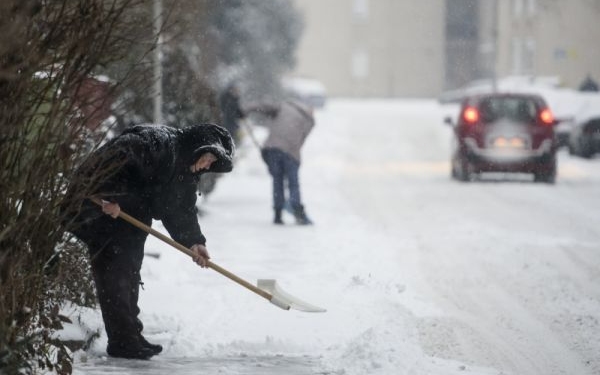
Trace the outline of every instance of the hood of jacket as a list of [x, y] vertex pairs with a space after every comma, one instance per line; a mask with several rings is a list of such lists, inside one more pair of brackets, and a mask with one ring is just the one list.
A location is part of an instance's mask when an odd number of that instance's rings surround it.
[[234, 144], [232, 138], [227, 130], [220, 126], [212, 124], [201, 124], [181, 128], [177, 137], [180, 149], [180, 156], [187, 167], [191, 166], [205, 153], [209, 152], [216, 156], [217, 160], [211, 164], [208, 172], [224, 173], [229, 172], [233, 169], [233, 158], [235, 151]]

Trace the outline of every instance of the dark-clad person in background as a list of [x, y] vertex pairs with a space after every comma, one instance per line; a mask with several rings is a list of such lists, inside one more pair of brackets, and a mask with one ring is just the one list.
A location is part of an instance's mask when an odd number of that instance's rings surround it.
[[[150, 226], [153, 219], [160, 220], [173, 239], [196, 252], [195, 263], [206, 268], [209, 257], [206, 245], [206, 239], [200, 228], [196, 212], [196, 190], [199, 176], [206, 172], [227, 172], [232, 171], [233, 141], [226, 129], [216, 125], [204, 124], [178, 129], [160, 125], [139, 125], [128, 129], [93, 153], [79, 168], [68, 189], [67, 196], [78, 204], [76, 212], [68, 212], [71, 231], [88, 246], [92, 271], [108, 340], [107, 353], [114, 357], [147, 359], [161, 352], [163, 347], [148, 342], [142, 335], [143, 325], [139, 318], [138, 296], [141, 280], [140, 275], [147, 233], [127, 222], [117, 218], [121, 209], [135, 218]], [[103, 203], [102, 209], [87, 198], [91, 196], [101, 198]]]
[[241, 107], [240, 100], [240, 91], [239, 86], [235, 83], [231, 83], [219, 97], [219, 103], [223, 121], [223, 125], [230, 133], [236, 145], [238, 145], [240, 139], [239, 130], [240, 125], [239, 122], [245, 118], [245, 114]]
[[598, 83], [594, 80], [590, 74], [588, 74], [579, 87], [579, 91], [586, 92], [598, 92], [599, 88]]

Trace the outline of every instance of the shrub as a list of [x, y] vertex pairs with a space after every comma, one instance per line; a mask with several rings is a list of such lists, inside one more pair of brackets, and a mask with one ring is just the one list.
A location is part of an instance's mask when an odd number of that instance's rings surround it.
[[138, 27], [130, 18], [137, 4], [132, 0], [62, 0], [58, 1], [30, 0], [3, 0], [0, 4], [0, 197], [0, 334], [0, 372], [13, 373], [33, 372], [40, 368], [62, 374], [71, 373], [70, 351], [51, 334], [69, 319], [60, 315], [60, 306], [68, 300], [84, 305], [93, 303], [93, 295], [84, 250], [75, 242], [64, 240], [65, 228], [59, 207], [70, 204], [63, 199], [65, 181], [89, 149], [84, 139], [91, 130], [89, 120], [109, 96], [108, 92], [97, 98], [81, 90], [98, 67], [121, 58], [131, 43], [129, 27]]

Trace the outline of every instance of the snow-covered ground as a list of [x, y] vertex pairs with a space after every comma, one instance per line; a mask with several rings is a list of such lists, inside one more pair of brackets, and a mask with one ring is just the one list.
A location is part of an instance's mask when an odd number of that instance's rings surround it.
[[[256, 149], [249, 142], [239, 150], [240, 157], [233, 172], [219, 181], [216, 192], [200, 205], [204, 213], [200, 220], [214, 262], [252, 282], [259, 278], [275, 278], [287, 292], [327, 309], [327, 313], [315, 314], [282, 310], [213, 271], [198, 268], [186, 256], [154, 239], [148, 239], [147, 251], [161, 254], [159, 259], [145, 257], [141, 306], [147, 339], [164, 345], [164, 352], [148, 361], [131, 361], [106, 358], [104, 332], [87, 353], [76, 352], [75, 375], [136, 374], [427, 374], [582, 375], [600, 372], [600, 158], [584, 161], [560, 151], [557, 185], [535, 184], [527, 177], [492, 176], [482, 181], [459, 183], [449, 179], [450, 129], [441, 122], [447, 110], [430, 100], [335, 100], [317, 113], [317, 124], [304, 149], [301, 179], [306, 209], [316, 224], [306, 228], [291, 224], [281, 227], [272, 225], [270, 179]], [[103, 326], [98, 312], [88, 311], [83, 314], [82, 323], [91, 330]], [[154, 228], [164, 231], [158, 222]]]

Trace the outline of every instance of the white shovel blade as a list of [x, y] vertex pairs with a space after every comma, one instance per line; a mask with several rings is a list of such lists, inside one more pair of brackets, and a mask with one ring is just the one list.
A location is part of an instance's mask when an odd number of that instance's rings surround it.
[[326, 312], [326, 309], [312, 305], [297, 298], [283, 291], [277, 284], [276, 280], [272, 279], [259, 279], [257, 282], [257, 287], [271, 294], [272, 296], [270, 302], [279, 307], [287, 310], [291, 308], [297, 310], [305, 312]]

